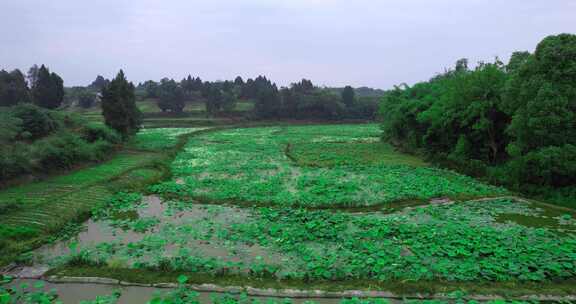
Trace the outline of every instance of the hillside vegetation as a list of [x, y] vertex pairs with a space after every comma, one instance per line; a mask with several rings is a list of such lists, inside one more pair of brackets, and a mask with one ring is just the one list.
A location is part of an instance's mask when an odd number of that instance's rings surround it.
[[30, 104], [21, 104], [10, 108], [4, 108], [0, 113], [0, 185], [11, 179], [22, 176], [26, 174], [43, 175], [72, 168], [80, 163], [104, 160], [120, 141], [119, 134], [104, 126], [86, 123], [78, 116], [69, 113], [43, 109]]
[[472, 175], [483, 176], [492, 182], [534, 195], [538, 195], [565, 206], [576, 207], [576, 36], [568, 34], [547, 37], [539, 43], [534, 53], [518, 52], [513, 54], [507, 65], [498, 60], [490, 63], [481, 63], [473, 69], [469, 69], [466, 60], [458, 61], [455, 68], [434, 77], [428, 81], [409, 86], [398, 87], [386, 93], [380, 106], [383, 139], [390, 142], [404, 150], [421, 154], [429, 159]]

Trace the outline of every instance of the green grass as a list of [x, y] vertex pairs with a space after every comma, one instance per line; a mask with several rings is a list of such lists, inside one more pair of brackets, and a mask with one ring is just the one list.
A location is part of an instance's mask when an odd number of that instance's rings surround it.
[[[154, 179], [155, 162], [123, 171], [99, 184], [84, 175], [84, 187], [72, 192], [77, 196], [68, 205], [69, 209], [85, 210], [82, 201], [88, 190], [124, 191], [106, 199], [92, 214], [100, 230], [111, 232], [117, 239], [101, 242], [74, 240], [68, 251], [44, 258], [53, 265], [59, 265], [51, 274], [112, 277], [139, 282], [175, 281], [180, 274], [188, 275], [191, 282], [266, 287], [305, 287], [335, 290], [355, 288], [371, 288], [392, 290], [402, 294], [445, 291], [485, 292], [507, 295], [550, 293], [555, 294], [571, 294], [576, 276], [576, 215], [564, 210], [550, 209], [536, 203], [504, 198], [469, 200], [463, 198], [508, 195], [507, 191], [450, 171], [431, 167], [416, 158], [399, 153], [379, 142], [379, 131], [376, 125], [315, 125], [311, 126], [286, 126], [200, 131], [177, 137], [190, 131], [162, 129], [143, 132], [135, 141], [136, 147], [163, 152], [146, 155], [170, 155], [183, 147], [171, 163], [171, 179], [147, 188], [170, 199], [160, 204], [152, 199], [141, 201], [140, 189], [122, 181], [131, 179], [147, 185]], [[458, 200], [451, 204], [431, 204], [428, 199], [447, 196]], [[414, 200], [427, 205], [390, 211]], [[372, 212], [350, 212], [368, 206]], [[65, 177], [72, 185], [79, 179]], [[25, 241], [13, 241], [21, 247]], [[57, 201], [67, 201], [54, 194]], [[29, 190], [17, 193], [35, 193]]]
[[287, 151], [297, 164], [303, 166], [331, 167], [347, 165], [347, 166], [362, 165], [406, 165], [416, 167], [421, 167], [426, 166], [426, 163], [416, 157], [395, 152], [393, 147], [386, 143], [377, 141], [375, 142], [340, 142], [318, 143], [302, 143], [289, 146]]
[[[503, 189], [490, 186], [451, 171], [428, 167], [416, 158], [400, 154], [389, 147], [378, 143], [379, 130], [376, 125], [329, 125], [321, 126], [277, 127], [236, 129], [201, 135], [192, 139], [171, 165], [175, 179], [154, 187], [157, 193], [214, 202], [227, 202], [248, 205], [301, 206], [318, 208], [387, 206], [406, 201], [423, 201], [437, 197], [468, 198], [499, 195], [507, 192]], [[183, 180], [184, 184], [176, 183], [177, 179]]]
[[[143, 99], [145, 100], [140, 100], [136, 102], [137, 106], [143, 114], [156, 113], [161, 113], [161, 110], [158, 108], [156, 99]], [[196, 102], [186, 101], [185, 104], [184, 112], [205, 112], [205, 106], [203, 102]]]
[[156, 128], [154, 129], [146, 129], [142, 130], [137, 134], [132, 143], [132, 146], [138, 149], [147, 150], [160, 150], [173, 148], [177, 144], [179, 136], [190, 133], [207, 129], [205, 128]]
[[20, 254], [38, 246], [72, 222], [84, 221], [89, 217], [92, 209], [103, 203], [114, 193], [120, 191], [139, 191], [146, 185], [158, 182], [170, 174], [167, 162], [171, 160], [175, 153], [190, 134], [206, 128], [189, 129], [159, 129], [145, 130], [137, 134], [125, 150], [104, 163], [81, 169], [62, 175], [50, 177], [42, 181], [24, 184], [0, 191], [0, 232], [0, 265], [13, 261]]

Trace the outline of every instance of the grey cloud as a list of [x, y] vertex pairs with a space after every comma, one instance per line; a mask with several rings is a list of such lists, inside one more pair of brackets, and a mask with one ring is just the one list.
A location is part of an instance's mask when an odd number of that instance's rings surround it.
[[210, 80], [231, 78], [237, 75], [253, 77], [263, 73], [284, 86], [303, 77], [310, 78], [317, 84], [339, 86], [347, 84], [387, 88], [402, 82], [412, 83], [424, 80], [450, 66], [460, 57], [469, 57], [471, 62], [492, 60], [496, 55], [505, 60], [514, 50], [533, 50], [537, 42], [547, 35], [565, 32], [576, 32], [576, 4], [570, 0], [509, 0], [505, 1], [487, 0], [405, 0], [383, 1], [355, 0], [215, 0], [211, 1], [105, 0], [87, 2], [70, 0], [6, 0], [0, 2], [0, 69], [27, 68], [34, 63], [45, 63], [62, 75], [68, 85], [86, 85], [100, 73], [110, 78], [122, 67], [133, 82], [170, 77], [179, 79], [190, 73]]

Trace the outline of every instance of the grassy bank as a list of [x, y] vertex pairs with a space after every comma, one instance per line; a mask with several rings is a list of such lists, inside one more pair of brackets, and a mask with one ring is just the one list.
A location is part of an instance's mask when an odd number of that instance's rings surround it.
[[25, 263], [30, 256], [22, 254], [42, 245], [56, 240], [61, 233], [75, 232], [74, 225], [88, 219], [91, 210], [104, 202], [116, 191], [144, 190], [144, 186], [160, 181], [170, 175], [169, 164], [172, 158], [187, 140], [187, 135], [199, 129], [185, 129], [169, 136], [158, 136], [152, 131], [139, 133], [133, 141], [108, 161], [62, 175], [49, 177], [42, 181], [23, 184], [0, 191], [0, 267], [14, 261]]

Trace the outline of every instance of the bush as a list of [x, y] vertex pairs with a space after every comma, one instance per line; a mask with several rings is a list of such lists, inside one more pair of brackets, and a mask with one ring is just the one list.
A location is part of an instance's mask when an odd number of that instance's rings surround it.
[[83, 139], [90, 143], [93, 143], [100, 140], [103, 140], [108, 142], [117, 144], [121, 142], [121, 136], [114, 130], [103, 125], [95, 124], [89, 124], [84, 126], [81, 132]]
[[9, 143], [16, 139], [16, 138], [22, 131], [22, 120], [16, 117], [14, 117], [12, 113], [8, 111], [4, 112], [0, 110], [0, 144], [4, 145]]
[[28, 149], [26, 145], [21, 143], [14, 143], [0, 148], [0, 183], [16, 176], [31, 172], [31, 166], [27, 151]]
[[98, 140], [90, 145], [90, 153], [91, 151], [90, 160], [93, 161], [100, 161], [105, 159], [114, 148], [114, 144], [108, 141], [102, 140]]
[[68, 169], [80, 162], [87, 161], [101, 161], [123, 140], [117, 132], [105, 126], [96, 124], [86, 124], [79, 116], [64, 112], [58, 112], [42, 109], [30, 104], [20, 104], [0, 113], [0, 183], [4, 183], [10, 179], [29, 173]]
[[54, 136], [42, 140], [37, 144], [38, 150], [35, 151], [35, 157], [38, 161], [39, 170], [52, 170], [69, 169], [76, 163], [80, 161], [93, 159], [92, 157], [89, 145], [77, 135], [67, 132], [61, 132]]
[[562, 187], [576, 184], [576, 146], [568, 144], [561, 146], [552, 146], [533, 151], [512, 161], [511, 164], [518, 166], [519, 170], [518, 179], [519, 177], [521, 182], [539, 185], [550, 185], [554, 187]]
[[14, 117], [18, 118], [22, 121], [21, 125], [22, 131], [19, 136], [24, 139], [37, 139], [46, 136], [58, 129], [58, 122], [51, 116], [49, 112], [34, 105], [30, 104], [20, 104], [11, 108], [12, 114]]

